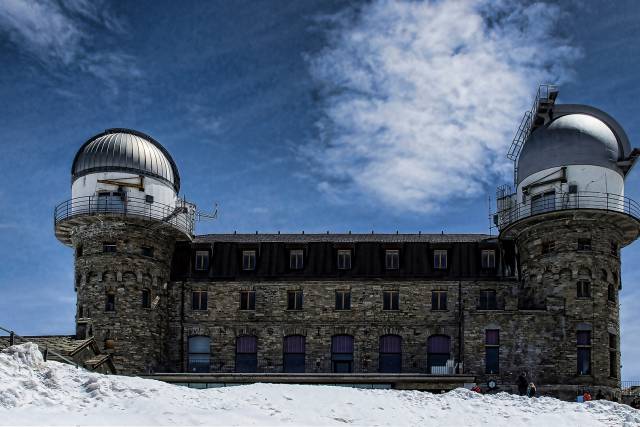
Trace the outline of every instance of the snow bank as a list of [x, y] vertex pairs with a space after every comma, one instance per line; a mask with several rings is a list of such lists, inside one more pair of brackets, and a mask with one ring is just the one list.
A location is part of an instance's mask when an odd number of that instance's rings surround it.
[[463, 389], [440, 395], [410, 391], [380, 390], [364, 390], [324, 386], [259, 384], [218, 389], [198, 390], [132, 377], [99, 375], [56, 362], [44, 362], [36, 345], [30, 343], [12, 347], [0, 353], [0, 425], [279, 425], [336, 425], [343, 424], [368, 425], [409, 425], [458, 426], [462, 425], [525, 426], [555, 425], [562, 426], [640, 426], [640, 412], [625, 405], [604, 401], [590, 402], [585, 404], [569, 403], [546, 397], [529, 399], [504, 393], [493, 395], [482, 395]]

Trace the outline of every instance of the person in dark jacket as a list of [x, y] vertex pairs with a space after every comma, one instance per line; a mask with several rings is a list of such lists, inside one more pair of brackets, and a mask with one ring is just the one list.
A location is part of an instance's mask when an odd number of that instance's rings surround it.
[[522, 372], [517, 379], [516, 383], [518, 390], [518, 392], [520, 396], [524, 396], [526, 394], [528, 383], [527, 377], [525, 372]]
[[534, 383], [529, 383], [526, 393], [529, 398], [532, 398], [536, 396], [536, 385], [535, 387]]

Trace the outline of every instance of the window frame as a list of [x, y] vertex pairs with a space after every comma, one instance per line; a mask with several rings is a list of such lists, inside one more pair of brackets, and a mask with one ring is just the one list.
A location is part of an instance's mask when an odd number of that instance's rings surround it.
[[105, 312], [115, 312], [116, 310], [116, 305], [115, 292], [111, 291], [107, 291], [105, 294]]
[[[210, 255], [208, 250], [196, 250], [194, 257], [194, 267], [195, 271], [203, 272], [209, 270], [209, 261]], [[198, 261], [201, 260], [201, 262]]]
[[[290, 249], [289, 252], [289, 270], [304, 270], [304, 249]], [[295, 259], [295, 264], [294, 262]]]
[[103, 242], [103, 253], [117, 253], [117, 244], [114, 242]]
[[[484, 270], [496, 270], [496, 258], [497, 258], [495, 249], [481, 249], [481, 268]], [[485, 254], [486, 256], [486, 262], [485, 264]]]
[[151, 293], [150, 289], [146, 288], [143, 288], [141, 294], [141, 305], [143, 309], [150, 309], [151, 307]]
[[239, 311], [255, 311], [255, 307], [256, 291], [254, 290], [240, 290], [239, 293]]
[[257, 267], [257, 250], [242, 250], [242, 271], [255, 271]]
[[[577, 330], [576, 333], [576, 347], [577, 375], [592, 375], [592, 356], [591, 352], [592, 346], [592, 335], [590, 330]], [[580, 355], [586, 356], [586, 360], [588, 364], [588, 368], [586, 372], [581, 370], [581, 364], [584, 360]], [[580, 334], [587, 334], [586, 343], [580, 343]]]
[[399, 311], [399, 301], [400, 303], [399, 294], [400, 296], [399, 290], [383, 290], [383, 311]]
[[[497, 290], [493, 289], [481, 289], [479, 293], [479, 310], [493, 311], [498, 310], [498, 295]], [[486, 302], [483, 305], [483, 299]], [[489, 298], [490, 295], [493, 298]]]
[[[208, 291], [203, 289], [195, 289], [191, 291], [192, 295], [191, 302], [191, 307], [192, 311], [208, 311]], [[198, 295], [197, 302], [199, 303], [195, 304], [196, 300], [196, 295]]]
[[335, 311], [347, 311], [351, 310], [351, 290], [335, 290]]
[[337, 251], [337, 270], [350, 270], [352, 267], [352, 251], [349, 249], [341, 249]]
[[[500, 329], [485, 329], [485, 374], [500, 374]], [[495, 333], [493, 332], [497, 333], [497, 342], [493, 343], [490, 343], [489, 340], [490, 333]], [[491, 360], [492, 363], [490, 363], [490, 354], [493, 354], [495, 351], [495, 360]], [[494, 367], [495, 365], [495, 370], [489, 369]]]
[[151, 246], [142, 246], [141, 249], [141, 255], [143, 256], [152, 258], [154, 255], [154, 248]]
[[581, 299], [591, 299], [591, 283], [589, 280], [583, 279], [579, 279], [576, 283], [576, 298]]
[[[287, 311], [299, 311], [303, 310], [304, 306], [304, 294], [303, 290], [287, 290]], [[293, 294], [293, 300], [292, 296]]]
[[592, 251], [593, 249], [592, 243], [592, 239], [590, 238], [578, 238], [577, 241], [577, 250], [580, 251]]
[[448, 292], [445, 290], [431, 290], [431, 311], [448, 311], [447, 303], [448, 305]]
[[400, 266], [400, 249], [385, 249], [385, 270], [399, 270]]
[[[448, 267], [448, 249], [433, 249], [433, 270], [446, 270]], [[443, 262], [444, 259], [444, 264]]]

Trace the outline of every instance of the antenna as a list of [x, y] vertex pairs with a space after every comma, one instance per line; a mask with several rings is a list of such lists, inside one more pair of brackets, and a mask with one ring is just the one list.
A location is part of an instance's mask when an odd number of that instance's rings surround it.
[[214, 202], [214, 208], [212, 212], [211, 213], [203, 211], [196, 211], [195, 213], [195, 217], [196, 221], [204, 221], [213, 220], [217, 219], [218, 215], [218, 204]]

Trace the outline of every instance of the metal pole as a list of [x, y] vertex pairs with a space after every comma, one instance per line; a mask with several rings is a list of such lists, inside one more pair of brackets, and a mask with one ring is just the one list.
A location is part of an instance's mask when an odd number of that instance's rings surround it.
[[14, 346], [15, 334], [12, 330], [10, 333], [10, 341], [9, 339], [10, 346]]
[[47, 361], [48, 353], [48, 349], [46, 346], [43, 353], [43, 358], [45, 362]]

